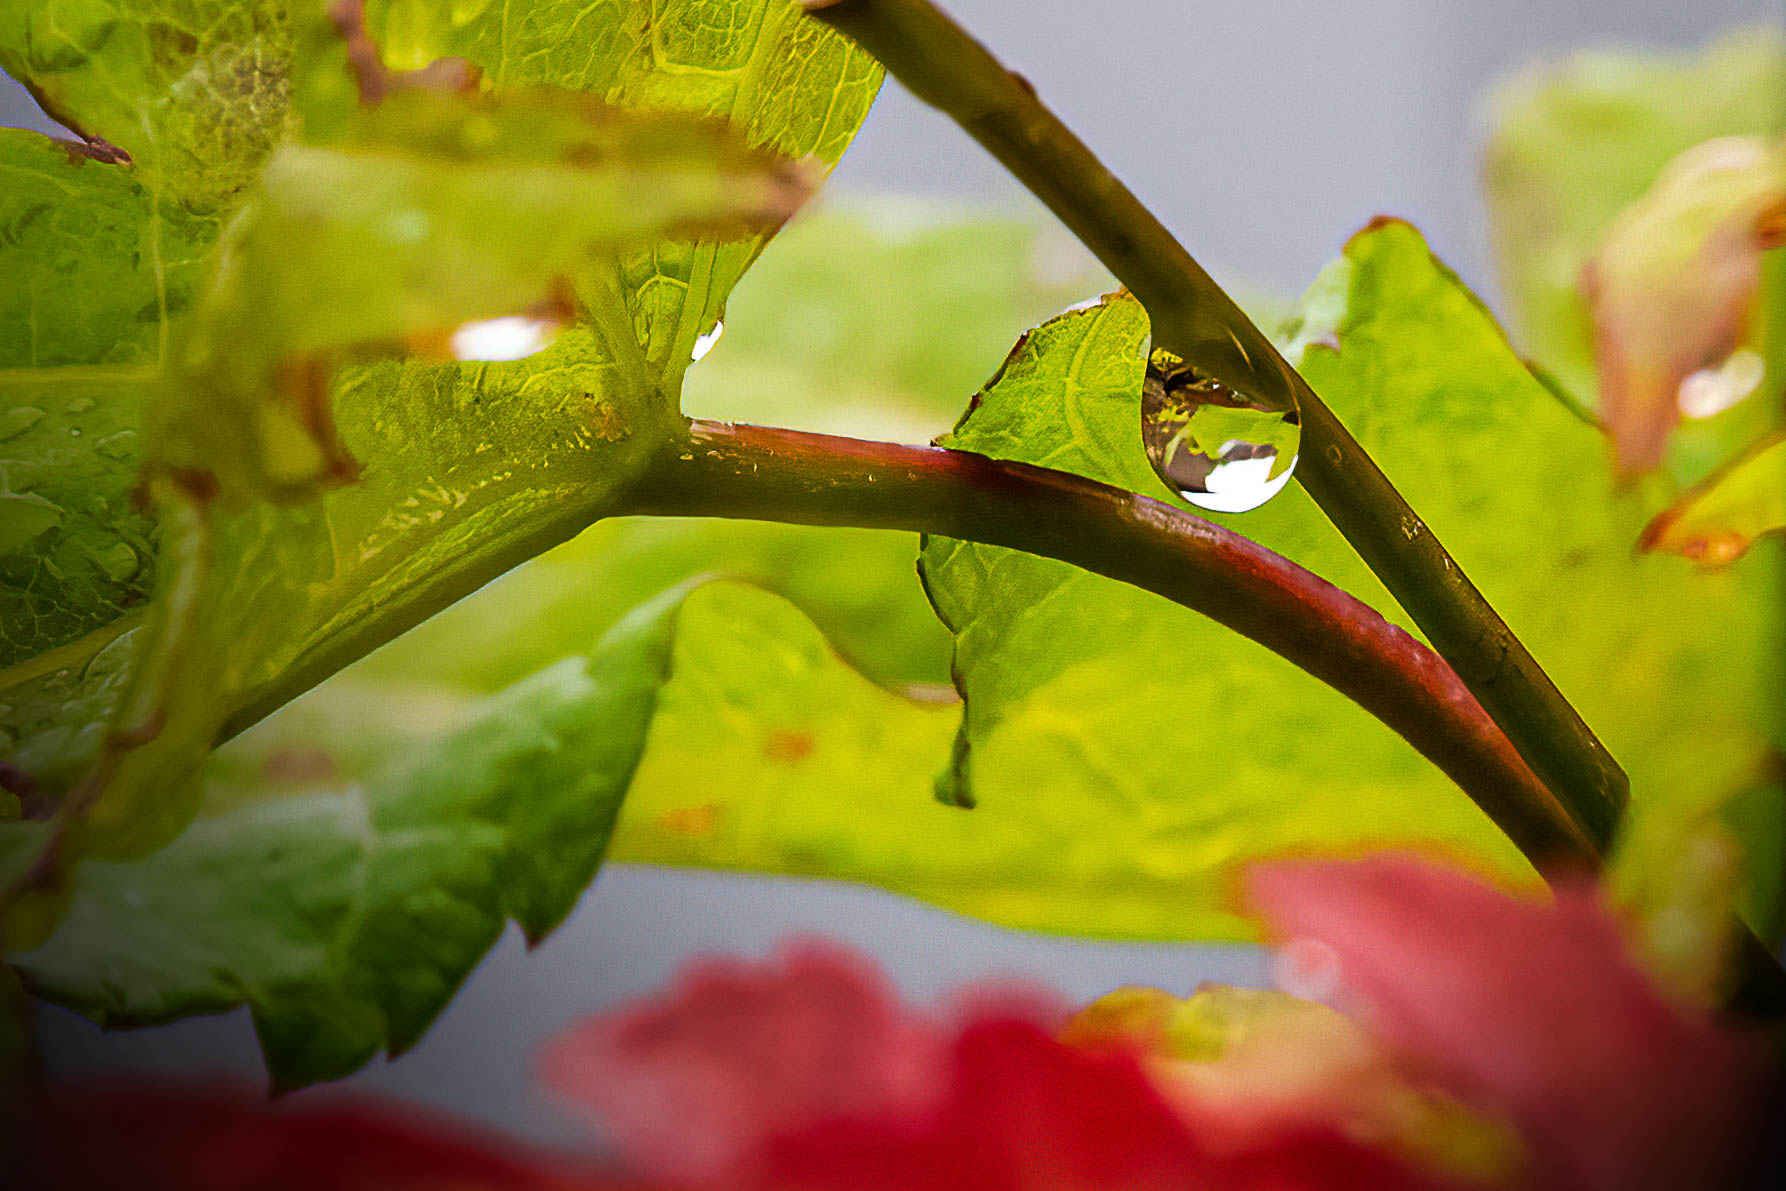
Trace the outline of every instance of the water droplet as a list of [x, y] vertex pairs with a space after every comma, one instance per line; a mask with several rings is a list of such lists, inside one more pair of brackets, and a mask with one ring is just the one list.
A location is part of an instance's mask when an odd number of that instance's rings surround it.
[[1208, 377], [1169, 352], [1155, 350], [1149, 360], [1142, 402], [1142, 439], [1149, 457], [1159, 476], [1194, 505], [1215, 512], [1242, 513], [1263, 505], [1286, 486], [1296, 464], [1300, 440], [1299, 415], [1274, 409]]
[[97, 403], [93, 398], [83, 396], [70, 401], [64, 408], [65, 413], [71, 415], [80, 415], [92, 410]]
[[1678, 386], [1677, 401], [1681, 413], [1690, 419], [1707, 419], [1735, 406], [1760, 388], [1766, 372], [1766, 362], [1759, 353], [1745, 348], [1734, 352], [1717, 366], [1698, 370], [1685, 377]]
[[129, 461], [137, 455], [136, 443], [137, 435], [134, 430], [124, 430], [105, 437], [94, 444], [94, 449], [99, 453], [116, 461]]
[[563, 323], [555, 319], [519, 315], [508, 316], [462, 324], [453, 331], [450, 337], [451, 352], [455, 358], [468, 361], [514, 361], [537, 353], [551, 345]]
[[20, 406], [0, 414], [0, 443], [21, 436], [43, 418], [44, 412], [39, 408], [27, 406]]
[[708, 332], [698, 337], [693, 346], [691, 357], [693, 362], [699, 362], [710, 352], [720, 339], [724, 331], [724, 324], [722, 320], [716, 322], [713, 328]]

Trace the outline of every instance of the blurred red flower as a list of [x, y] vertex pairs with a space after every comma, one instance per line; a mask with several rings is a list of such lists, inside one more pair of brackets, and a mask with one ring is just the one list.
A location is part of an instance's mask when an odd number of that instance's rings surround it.
[[1757, 1186], [1739, 1161], [1759, 1134], [1762, 1081], [1749, 1041], [1665, 997], [1627, 954], [1618, 924], [1588, 889], [1527, 901], [1457, 873], [1403, 858], [1261, 865], [1251, 879], [1256, 905], [1285, 940], [1325, 950], [1334, 998], [1357, 1018], [1281, 994], [1213, 988], [1183, 1001], [1153, 990], [1121, 990], [1068, 1021], [1042, 998], [998, 988], [973, 990], [951, 1014], [908, 1006], [867, 961], [826, 943], [798, 942], [765, 962], [706, 961], [691, 967], [670, 993], [594, 1017], [551, 1044], [543, 1060], [546, 1082], [598, 1122], [627, 1164], [628, 1179], [608, 1178], [586, 1163], [505, 1149], [383, 1104], [310, 1109], [255, 1105], [215, 1092], [127, 1088], [58, 1091], [25, 1117], [26, 1187], [245, 1188], [688, 1188], [703, 1191], [1082, 1191], [1205, 1188], [1270, 1191], [1516, 1186], [1568, 1191]]

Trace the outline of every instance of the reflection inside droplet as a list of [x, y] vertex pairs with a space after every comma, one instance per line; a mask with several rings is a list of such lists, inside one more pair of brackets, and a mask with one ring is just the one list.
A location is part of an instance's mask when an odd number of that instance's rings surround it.
[[1149, 359], [1142, 403], [1142, 439], [1150, 460], [1159, 476], [1194, 505], [1215, 512], [1245, 512], [1263, 505], [1286, 486], [1296, 465], [1301, 431], [1296, 413], [1270, 408], [1210, 378], [1169, 352], [1157, 349]]
[[708, 332], [698, 337], [693, 346], [691, 356], [692, 362], [699, 362], [709, 353], [718, 342], [724, 331], [724, 324], [722, 320], [716, 322], [713, 328]]
[[455, 358], [468, 361], [513, 361], [535, 354], [549, 346], [562, 326], [557, 320], [528, 316], [507, 316], [463, 324], [454, 330], [450, 337], [450, 351]]

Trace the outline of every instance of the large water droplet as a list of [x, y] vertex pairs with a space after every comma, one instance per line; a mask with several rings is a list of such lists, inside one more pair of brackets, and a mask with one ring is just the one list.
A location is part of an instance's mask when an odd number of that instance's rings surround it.
[[1150, 358], [1143, 392], [1141, 437], [1151, 462], [1159, 476], [1194, 505], [1214, 512], [1245, 512], [1261, 506], [1287, 485], [1296, 463], [1300, 440], [1299, 415], [1270, 407], [1216, 381], [1167, 351], [1155, 350]]
[[699, 336], [694, 343], [691, 355], [692, 362], [699, 362], [709, 353], [718, 342], [724, 331], [724, 324], [722, 320], [716, 322], [713, 328], [708, 332]]

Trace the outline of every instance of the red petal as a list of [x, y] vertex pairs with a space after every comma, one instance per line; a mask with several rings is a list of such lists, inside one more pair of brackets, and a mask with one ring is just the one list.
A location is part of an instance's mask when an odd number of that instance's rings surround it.
[[786, 1191], [1090, 1191], [1218, 1188], [1229, 1191], [1340, 1191], [1353, 1188], [1387, 1191], [1436, 1187], [1406, 1168], [1330, 1132], [1285, 1133], [1258, 1150], [1218, 1156], [1208, 1152], [1161, 1097], [1133, 1054], [1085, 1052], [1063, 1045], [1027, 1022], [983, 1022], [965, 1031], [955, 1046], [953, 1079], [947, 1099], [927, 1112], [834, 1120], [782, 1138], [773, 1148], [769, 1184]]
[[339, 1101], [319, 1106], [272, 1105], [251, 1089], [211, 1085], [201, 1088], [141, 1082], [55, 1090], [28, 1108], [18, 1132], [16, 1156], [6, 1164], [7, 1185], [41, 1191], [379, 1191], [596, 1191], [623, 1187], [576, 1172], [568, 1164], [525, 1154], [507, 1141], [478, 1137], [476, 1129], [380, 1101]]
[[758, 966], [729, 960], [706, 961], [687, 970], [676, 995], [592, 1019], [551, 1044], [544, 1060], [546, 1082], [609, 1127], [632, 1166], [656, 1176], [697, 1181], [722, 1177], [745, 1167], [771, 1135], [827, 1115], [898, 1110], [930, 1102], [939, 1094], [948, 1042], [940, 1027], [901, 1006], [896, 994], [870, 965], [847, 952], [817, 943], [802, 943], [785, 950], [777, 962]]

